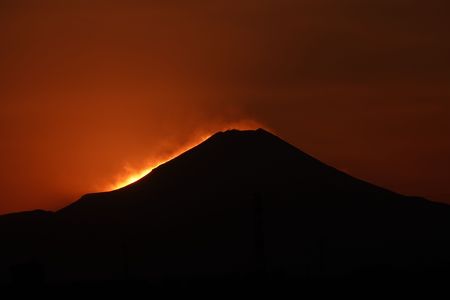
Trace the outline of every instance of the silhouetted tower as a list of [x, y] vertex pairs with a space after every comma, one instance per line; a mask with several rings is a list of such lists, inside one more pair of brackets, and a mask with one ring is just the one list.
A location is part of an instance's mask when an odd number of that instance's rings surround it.
[[121, 235], [121, 249], [122, 263], [120, 275], [120, 279], [123, 280], [128, 280], [129, 278], [129, 254], [128, 239], [126, 234], [124, 230]]
[[258, 275], [261, 276], [266, 272], [266, 261], [265, 246], [264, 223], [264, 208], [263, 197], [259, 192], [254, 195], [254, 226], [255, 260], [255, 268]]

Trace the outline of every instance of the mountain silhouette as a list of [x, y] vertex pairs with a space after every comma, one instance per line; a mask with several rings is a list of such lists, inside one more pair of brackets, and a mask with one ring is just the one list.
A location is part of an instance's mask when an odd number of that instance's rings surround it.
[[0, 282], [31, 281], [32, 277], [43, 276], [36, 281], [51, 283], [97, 282], [132, 280], [155, 284], [168, 281], [191, 282], [214, 278], [218, 280], [247, 281], [297, 282], [301, 279], [342, 278], [386, 278], [398, 276], [448, 278], [450, 270], [450, 235], [450, 207], [420, 198], [403, 196], [355, 178], [319, 161], [263, 129], [251, 131], [232, 130], [218, 133], [199, 145], [157, 168], [137, 182], [115, 191], [85, 195], [79, 200], [56, 212], [36, 211], [0, 216], [0, 234], [2, 241], [0, 252]]

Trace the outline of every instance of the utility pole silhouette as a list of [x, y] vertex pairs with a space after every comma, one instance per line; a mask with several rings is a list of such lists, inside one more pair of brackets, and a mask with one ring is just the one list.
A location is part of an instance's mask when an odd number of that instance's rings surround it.
[[254, 231], [255, 263], [255, 269], [257, 277], [263, 277], [266, 272], [267, 265], [266, 264], [265, 242], [264, 225], [264, 208], [263, 197], [259, 192], [254, 195], [254, 204], [253, 202], [254, 210]]
[[126, 234], [124, 230], [121, 235], [121, 247], [122, 265], [120, 275], [121, 280], [128, 280], [129, 278], [129, 256], [128, 239]]

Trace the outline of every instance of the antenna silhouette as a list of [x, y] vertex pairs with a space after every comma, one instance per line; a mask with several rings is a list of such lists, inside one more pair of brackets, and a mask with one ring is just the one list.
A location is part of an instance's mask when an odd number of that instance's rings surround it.
[[266, 264], [265, 245], [264, 222], [264, 208], [263, 197], [259, 192], [254, 195], [254, 230], [255, 264], [255, 270], [258, 275], [261, 276], [266, 272]]

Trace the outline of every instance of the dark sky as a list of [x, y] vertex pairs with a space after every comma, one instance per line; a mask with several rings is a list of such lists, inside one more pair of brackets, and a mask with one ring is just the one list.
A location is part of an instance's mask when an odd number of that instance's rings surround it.
[[356, 176], [402, 193], [424, 196], [439, 201], [450, 201], [450, 41], [448, 37], [450, 2], [446, 0], [307, 0], [173, 1], [17, 0], [0, 0], [0, 136], [1, 192], [0, 213], [34, 208], [57, 209], [85, 193], [107, 189], [131, 170], [141, 170], [195, 142], [202, 136], [227, 127], [264, 126], [313, 156]]

